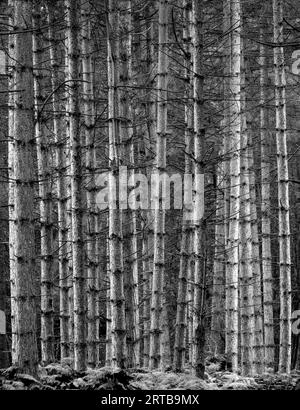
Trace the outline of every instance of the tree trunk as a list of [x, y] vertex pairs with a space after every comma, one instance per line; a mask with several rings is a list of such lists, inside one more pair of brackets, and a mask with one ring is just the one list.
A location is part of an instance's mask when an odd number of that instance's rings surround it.
[[119, 98], [120, 64], [120, 30], [119, 7], [117, 0], [109, 0], [108, 21], [108, 97], [109, 145], [109, 252], [110, 297], [111, 305], [111, 329], [112, 351], [112, 366], [122, 368], [126, 367], [127, 358], [126, 355], [126, 337], [125, 314], [124, 279], [123, 252], [122, 213], [119, 201], [114, 199], [114, 190], [115, 184], [118, 192], [119, 185], [118, 182], [119, 177], [120, 157], [119, 147], [120, 143], [120, 102]]
[[[154, 205], [154, 254], [150, 320], [150, 368], [153, 369], [168, 364], [168, 348], [167, 331], [168, 325], [166, 306], [163, 294], [166, 290], [165, 265], [165, 256], [164, 252], [165, 236], [165, 211], [160, 201], [159, 184], [156, 180], [153, 197]], [[157, 123], [156, 168], [155, 177], [158, 181], [160, 174], [166, 171], [166, 151], [167, 135], [168, 113], [168, 95], [167, 91], [168, 85], [168, 26], [169, 4], [168, 0], [159, 0], [158, 4], [159, 8], [159, 33], [158, 72], [157, 99], [158, 103], [157, 112]]]
[[221, 151], [221, 163], [217, 175], [216, 211], [215, 232], [215, 250], [212, 297], [212, 321], [211, 325], [214, 354], [220, 354], [225, 352], [225, 319], [228, 312], [225, 311], [225, 273], [226, 243], [228, 236], [228, 227], [229, 205], [230, 195], [228, 187], [229, 183], [228, 179], [229, 175], [228, 148], [228, 127], [230, 126], [229, 115], [228, 93], [229, 89], [229, 73], [231, 53], [230, 50], [231, 45], [228, 33], [230, 26], [230, 0], [225, 0], [223, 3], [223, 31], [224, 35], [223, 54], [223, 69], [224, 73], [223, 86], [223, 109], [224, 111], [222, 123], [223, 138]]
[[[124, 247], [125, 269], [125, 284], [126, 304], [127, 338], [128, 362], [128, 367], [139, 367], [140, 363], [140, 340], [139, 317], [139, 302], [138, 273], [137, 220], [136, 199], [133, 191], [129, 194], [130, 200], [126, 204], [124, 215]], [[121, 78], [123, 89], [120, 100], [121, 100], [120, 112], [121, 116], [121, 139], [123, 151], [122, 162], [129, 167], [128, 173], [128, 177], [131, 182], [130, 188], [135, 188], [135, 145], [133, 140], [134, 122], [134, 109], [132, 105], [133, 98], [132, 87], [133, 68], [132, 63], [132, 34], [133, 30], [132, 17], [132, 7], [131, 0], [124, 0], [121, 2], [122, 14], [122, 24], [121, 71]]]
[[251, 214], [250, 173], [249, 163], [251, 154], [249, 148], [249, 133], [246, 112], [246, 73], [245, 58], [242, 58], [242, 65], [241, 69], [242, 75], [241, 110], [241, 125], [242, 129], [241, 142], [241, 178], [240, 223], [241, 239], [239, 252], [240, 264], [240, 305], [241, 327], [241, 370], [243, 375], [248, 376], [252, 375], [253, 371], [254, 321], [253, 276], [253, 248], [252, 243], [253, 239], [252, 234]]
[[260, 36], [261, 43], [260, 48], [260, 125], [261, 151], [261, 231], [262, 243], [261, 247], [262, 263], [263, 299], [264, 333], [264, 353], [265, 351], [264, 365], [266, 371], [274, 371], [275, 357], [274, 327], [273, 308], [273, 302], [274, 298], [273, 291], [272, 262], [271, 245], [271, 228], [270, 209], [271, 205], [270, 184], [270, 162], [269, 158], [270, 152], [270, 146], [269, 139], [271, 138], [269, 130], [269, 111], [267, 107], [268, 97], [268, 66], [267, 49], [263, 42], [266, 41], [266, 28], [262, 28]]
[[55, 163], [57, 179], [57, 200], [58, 234], [58, 255], [59, 287], [60, 292], [59, 301], [60, 323], [60, 358], [64, 359], [69, 357], [69, 321], [70, 319], [68, 295], [69, 290], [68, 283], [68, 271], [67, 236], [68, 230], [66, 220], [66, 144], [63, 133], [61, 116], [60, 97], [58, 88], [60, 84], [57, 39], [54, 30], [58, 21], [58, 16], [52, 2], [48, 2], [47, 6], [49, 29], [48, 28], [49, 42], [49, 49], [51, 68], [51, 88], [53, 95], [52, 99], [53, 113], [53, 132], [55, 148]]
[[74, 366], [77, 371], [83, 371], [86, 367], [86, 282], [84, 264], [83, 236], [82, 197], [81, 189], [82, 187], [82, 153], [80, 140], [79, 105], [79, 54], [78, 33], [79, 29], [78, 16], [79, 1], [65, 0], [67, 14], [68, 62], [68, 87], [69, 91], [68, 108], [68, 115], [70, 130], [71, 179], [72, 229], [73, 272], [74, 324]]
[[238, 293], [239, 265], [239, 225], [240, 203], [240, 157], [241, 135], [241, 27], [241, 12], [239, 0], [231, 0], [232, 31], [230, 36], [231, 40], [231, 73], [229, 91], [233, 102], [230, 107], [230, 157], [230, 202], [229, 231], [227, 245], [227, 260], [226, 283], [227, 290], [226, 307], [227, 312], [226, 335], [226, 352], [228, 357], [232, 364], [233, 373], [238, 371], [238, 336], [239, 332], [238, 309], [238, 302], [239, 298]]
[[34, 186], [36, 178], [34, 171], [34, 104], [33, 81], [32, 33], [27, 30], [31, 25], [32, 10], [33, 6], [32, 1], [19, 1], [15, 3], [14, 16], [14, 26], [16, 31], [13, 73], [13, 88], [9, 91], [14, 92], [14, 151], [12, 155], [14, 159], [13, 176], [15, 181], [14, 192], [14, 218], [9, 222], [14, 225], [13, 234], [10, 238], [10, 242], [14, 256], [14, 260], [11, 266], [12, 300], [13, 319], [12, 324], [12, 360], [14, 365], [20, 368], [22, 372], [35, 376], [37, 373], [38, 357], [36, 333], [36, 310], [35, 277], [36, 269], [35, 242]]
[[[15, 117], [14, 119], [15, 111], [15, 96], [14, 92], [15, 76], [14, 72], [15, 56], [15, 34], [10, 34], [8, 40], [9, 53], [8, 60], [8, 74], [9, 78], [8, 85], [9, 94], [8, 99], [8, 106], [9, 110], [8, 115], [8, 176], [9, 179], [8, 186], [8, 206], [9, 228], [9, 255], [11, 306], [11, 324], [12, 332], [15, 327], [15, 291], [16, 281], [15, 277], [16, 273], [15, 258], [14, 248], [15, 244], [15, 228], [14, 224], [15, 216], [15, 172], [14, 168], [15, 160]], [[11, 7], [11, 11], [9, 19], [9, 23], [12, 31], [14, 30], [15, 7], [15, 0], [8, 0], [8, 6]], [[12, 344], [11, 349], [12, 353], [16, 351], [16, 337], [12, 337]]]
[[204, 100], [203, 96], [204, 86], [203, 63], [203, 9], [204, 5], [202, 1], [193, 0], [194, 54], [193, 76], [194, 94], [194, 150], [195, 164], [194, 168], [195, 176], [195, 182], [194, 189], [195, 193], [194, 204], [194, 216], [193, 221], [194, 227], [194, 251], [195, 255], [194, 276], [195, 285], [194, 292], [193, 319], [193, 360], [192, 365], [194, 374], [198, 377], [204, 378], [205, 363], [204, 358], [205, 336], [204, 311], [205, 289], [205, 240], [206, 228], [204, 218], [204, 201], [201, 200], [204, 194], [204, 187], [201, 182], [204, 181], [204, 173], [203, 162], [205, 138], [205, 133], [203, 113]]
[[257, 204], [256, 185], [255, 168], [254, 161], [255, 151], [253, 145], [253, 140], [252, 135], [249, 138], [249, 157], [250, 179], [251, 212], [251, 216], [252, 222], [251, 226], [252, 236], [253, 264], [253, 276], [254, 308], [255, 327], [254, 336], [254, 368], [255, 374], [262, 374], [264, 371], [264, 344], [263, 321], [262, 279], [261, 265], [260, 260], [260, 249], [258, 227], [258, 217]]
[[[149, 77], [148, 82], [148, 86], [150, 90], [147, 94], [145, 112], [147, 121], [146, 126], [146, 130], [144, 140], [146, 168], [146, 175], [149, 183], [151, 177], [151, 173], [154, 167], [153, 160], [155, 151], [156, 127], [156, 104], [155, 97], [151, 91], [156, 88], [155, 69], [154, 30], [154, 25], [153, 16], [155, 4], [149, 4], [146, 10], [147, 27], [146, 46], [146, 61], [145, 74]], [[150, 315], [151, 295], [153, 276], [153, 241], [154, 237], [153, 214], [152, 209], [147, 209], [143, 214], [143, 245], [142, 249], [143, 259], [143, 356], [144, 358], [143, 363], [144, 367], [149, 367], [150, 349]]]
[[[180, 267], [177, 303], [177, 312], [175, 330], [175, 340], [174, 367], [175, 371], [182, 371], [185, 362], [188, 312], [187, 286], [191, 268], [191, 255], [192, 235], [193, 231], [192, 226], [192, 210], [185, 206], [183, 210], [182, 235], [181, 242]], [[183, 35], [183, 40], [186, 54], [185, 65], [185, 74], [186, 84], [185, 97], [187, 101], [185, 105], [185, 175], [192, 175], [192, 161], [191, 157], [192, 151], [193, 131], [193, 112], [191, 104], [192, 96], [192, 45], [192, 32], [191, 28], [192, 20], [192, 10], [190, 0], [185, 0], [184, 11], [185, 25]]]
[[87, 344], [88, 366], [94, 368], [99, 363], [99, 312], [97, 312], [97, 301], [99, 297], [98, 280], [97, 276], [98, 272], [97, 265], [96, 242], [96, 229], [97, 219], [95, 189], [95, 166], [94, 121], [95, 123], [93, 84], [93, 67], [91, 43], [91, 25], [90, 6], [85, 0], [81, 0], [81, 27], [82, 42], [81, 46], [82, 54], [83, 101], [84, 121], [85, 147], [86, 151], [85, 158], [85, 162], [86, 182], [85, 186], [86, 192], [86, 209], [87, 207], [86, 234], [87, 282], [87, 320], [88, 324], [87, 333]]
[[[280, 342], [279, 365], [279, 371], [283, 373], [289, 373], [291, 366], [291, 338], [292, 334], [291, 327], [291, 262], [290, 239], [290, 219], [289, 215], [290, 211], [289, 200], [289, 176], [288, 163], [287, 140], [286, 105], [286, 87], [285, 64], [284, 51], [282, 46], [274, 48], [275, 93], [276, 117], [276, 133], [277, 155], [278, 188], [279, 226], [279, 255], [280, 289]], [[273, 0], [274, 38], [274, 42], [280, 45], [284, 42], [283, 29], [283, 0]]]
[[54, 310], [53, 279], [53, 223], [52, 218], [53, 204], [51, 180], [51, 168], [50, 160], [51, 156], [49, 142], [45, 136], [44, 116], [42, 111], [42, 105], [44, 98], [42, 91], [44, 86], [43, 82], [44, 78], [43, 73], [43, 44], [41, 28], [41, 13], [40, 6], [35, 2], [33, 14], [33, 29], [34, 27], [33, 39], [34, 88], [36, 117], [35, 120], [35, 135], [37, 147], [37, 163], [38, 167], [40, 220], [41, 261], [40, 265], [41, 273], [41, 347], [42, 363], [46, 365], [54, 362]]

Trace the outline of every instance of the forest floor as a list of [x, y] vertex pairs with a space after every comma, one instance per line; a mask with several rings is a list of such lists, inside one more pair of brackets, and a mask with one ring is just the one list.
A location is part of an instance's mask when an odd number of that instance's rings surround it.
[[231, 390], [300, 390], [300, 371], [296, 371], [289, 375], [281, 375], [267, 374], [257, 377], [244, 377], [225, 371], [221, 371], [219, 363], [212, 363], [206, 368], [205, 381], [191, 375], [188, 369], [182, 373], [150, 371], [143, 369], [127, 371], [119, 370], [114, 370], [110, 368], [91, 369], [81, 373], [76, 372], [67, 364], [53, 364], [39, 368], [39, 377], [36, 379], [28, 375], [18, 373], [17, 369], [13, 367], [0, 371], [0, 390], [113, 390]]

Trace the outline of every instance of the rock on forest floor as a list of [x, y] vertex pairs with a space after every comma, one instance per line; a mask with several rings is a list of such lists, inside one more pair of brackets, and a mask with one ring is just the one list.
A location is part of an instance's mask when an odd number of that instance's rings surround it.
[[53, 364], [39, 368], [39, 380], [27, 375], [18, 373], [17, 369], [13, 367], [0, 371], [0, 390], [200, 390], [300, 390], [300, 372], [295, 372], [290, 375], [275, 375], [267, 374], [257, 377], [244, 377], [224, 371], [219, 371], [218, 365], [212, 364], [207, 367], [207, 371], [205, 376], [205, 380], [201, 380], [192, 376], [188, 370], [182, 373], [150, 371], [143, 369], [133, 370], [126, 372], [122, 370], [114, 370], [110, 368], [91, 369], [81, 373], [76, 372], [67, 364]]

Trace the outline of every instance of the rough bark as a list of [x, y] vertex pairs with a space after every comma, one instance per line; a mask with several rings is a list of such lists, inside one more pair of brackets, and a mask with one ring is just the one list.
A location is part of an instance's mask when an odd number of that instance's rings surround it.
[[[144, 140], [145, 154], [145, 159], [147, 166], [146, 175], [150, 182], [150, 176], [154, 166], [153, 159], [155, 151], [156, 127], [156, 103], [154, 94], [150, 91], [156, 88], [155, 69], [154, 32], [154, 27], [153, 14], [154, 4], [149, 4], [146, 10], [147, 27], [146, 46], [146, 60], [145, 73], [148, 77], [148, 82], [150, 90], [147, 95], [145, 110], [147, 120]], [[144, 367], [149, 367], [150, 349], [150, 316], [151, 294], [153, 275], [153, 238], [154, 234], [153, 217], [153, 213], [151, 209], [143, 211], [143, 243], [142, 247], [143, 263], [143, 361]]]
[[58, 250], [59, 292], [60, 340], [60, 358], [64, 359], [69, 357], [69, 322], [70, 316], [69, 312], [68, 295], [69, 290], [68, 281], [67, 229], [66, 218], [66, 145], [61, 116], [61, 109], [59, 87], [60, 83], [58, 53], [58, 36], [54, 33], [58, 22], [58, 14], [52, 2], [47, 2], [48, 21], [49, 25], [48, 33], [49, 39], [49, 52], [51, 68], [51, 90], [53, 94], [52, 100], [53, 114], [53, 127], [55, 170], [57, 181], [56, 187], [57, 195], [58, 240], [57, 244]]
[[[120, 29], [119, 6], [115, 0], [110, 0], [108, 14], [108, 103], [109, 141], [109, 252], [110, 295], [111, 307], [111, 329], [112, 351], [112, 366], [122, 368], [126, 367], [127, 358], [126, 355], [126, 337], [125, 314], [124, 279], [123, 248], [122, 213], [118, 200], [114, 200], [114, 178], [117, 182], [119, 178], [120, 154], [120, 93], [118, 85], [120, 80]], [[116, 181], [116, 192], [118, 192], [118, 184]]]
[[231, 14], [232, 18], [231, 27], [232, 27], [230, 36], [231, 40], [231, 66], [229, 91], [233, 102], [230, 107], [230, 141], [229, 145], [230, 157], [230, 204], [229, 227], [227, 246], [227, 256], [226, 279], [227, 294], [226, 301], [227, 318], [226, 329], [226, 352], [231, 363], [233, 372], [238, 372], [238, 335], [239, 331], [238, 326], [238, 290], [239, 268], [239, 225], [240, 203], [240, 168], [241, 116], [241, 12], [239, 0], [231, 0]]
[[37, 374], [38, 357], [36, 331], [36, 308], [35, 281], [36, 266], [35, 243], [34, 187], [36, 179], [34, 171], [34, 108], [33, 77], [32, 34], [28, 29], [31, 25], [32, 9], [33, 5], [32, 1], [17, 1], [14, 7], [14, 27], [18, 32], [15, 36], [15, 46], [13, 72], [13, 88], [9, 91], [14, 92], [14, 122], [13, 175], [15, 181], [14, 192], [14, 218], [10, 223], [14, 225], [13, 229], [14, 233], [10, 240], [15, 260], [11, 266], [13, 316], [12, 327], [12, 363], [25, 373], [33, 375]]
[[[177, 312], [175, 328], [174, 367], [175, 371], [182, 371], [185, 362], [187, 329], [188, 308], [187, 289], [188, 280], [190, 276], [191, 264], [191, 253], [190, 253], [192, 242], [192, 210], [185, 206], [183, 210], [182, 233], [181, 242], [180, 265], [177, 304]], [[191, 156], [192, 152], [193, 132], [193, 112], [191, 103], [192, 97], [192, 72], [191, 67], [192, 53], [192, 35], [191, 31], [192, 15], [191, 1], [186, 0], [184, 6], [184, 11], [185, 25], [183, 35], [183, 39], [186, 53], [185, 64], [185, 75], [186, 81], [185, 98], [186, 96], [185, 113], [185, 174], [192, 175], [192, 161]]]
[[223, 31], [224, 35], [223, 46], [223, 70], [224, 74], [223, 85], [223, 111], [222, 127], [223, 135], [222, 148], [220, 149], [221, 163], [218, 168], [217, 177], [215, 236], [215, 250], [213, 280], [212, 301], [212, 321], [211, 325], [213, 349], [215, 354], [225, 353], [225, 320], [227, 313], [225, 309], [225, 277], [226, 243], [228, 236], [229, 201], [230, 197], [228, 188], [229, 184], [228, 179], [229, 175], [228, 148], [228, 128], [230, 124], [228, 113], [228, 87], [230, 60], [230, 43], [228, 33], [230, 25], [230, 2], [227, 0], [223, 2]]
[[[262, 243], [261, 247], [262, 263], [263, 299], [264, 329], [264, 353], [265, 351], [264, 365], [266, 371], [274, 371], [275, 353], [274, 330], [273, 305], [274, 296], [273, 291], [272, 262], [271, 245], [271, 227], [270, 210], [271, 204], [270, 181], [270, 152], [269, 111], [267, 106], [268, 98], [268, 66], [267, 49], [265, 45], [261, 43], [260, 48], [260, 128], [261, 160], [261, 229]], [[260, 38], [262, 42], [266, 40], [265, 32], [267, 28], [263, 28], [260, 34]]]
[[239, 253], [240, 263], [240, 284], [239, 282], [240, 302], [241, 332], [241, 370], [243, 375], [253, 375], [253, 360], [254, 332], [254, 305], [253, 282], [254, 271], [253, 266], [253, 242], [251, 218], [251, 204], [250, 169], [249, 164], [250, 160], [249, 139], [249, 130], [247, 125], [246, 102], [246, 71], [245, 58], [243, 55], [241, 67], [241, 83], [242, 87], [241, 94], [241, 125], [242, 129], [241, 140], [241, 175], [240, 226], [241, 236]]
[[[276, 134], [277, 156], [278, 190], [278, 214], [279, 222], [278, 226], [279, 244], [279, 263], [280, 285], [280, 341], [279, 364], [279, 371], [283, 373], [289, 373], [291, 365], [291, 304], [291, 260], [290, 237], [290, 215], [289, 192], [289, 176], [288, 163], [287, 140], [286, 103], [286, 86], [285, 63], [284, 50], [282, 46], [274, 48], [275, 93], [276, 117]], [[274, 42], [280, 45], [284, 42], [283, 29], [283, 0], [273, 0], [274, 40]]]
[[79, 105], [79, 46], [78, 42], [79, 20], [78, 15], [79, 1], [66, 0], [65, 2], [67, 17], [68, 59], [68, 96], [68, 116], [70, 131], [70, 158], [71, 198], [72, 212], [71, 210], [72, 226], [72, 259], [73, 264], [74, 332], [74, 368], [79, 371], [85, 370], [86, 366], [86, 279], [84, 266], [83, 233], [83, 223], [82, 186], [82, 153], [80, 140]]
[[86, 1], [81, 0], [81, 30], [82, 40], [81, 44], [82, 56], [83, 101], [85, 149], [85, 167], [86, 181], [85, 185], [86, 193], [86, 236], [87, 280], [87, 345], [88, 365], [93, 368], [98, 365], [99, 359], [99, 312], [97, 312], [97, 301], [99, 297], [98, 280], [97, 276], [98, 272], [97, 265], [96, 242], [96, 229], [97, 219], [95, 191], [95, 157], [94, 128], [95, 116], [93, 86], [93, 67], [91, 43], [91, 25], [90, 6]]
[[[159, 196], [159, 185], [157, 181], [156, 182], [153, 194], [154, 210], [154, 245], [153, 276], [151, 300], [150, 325], [150, 368], [153, 369], [162, 366], [168, 365], [168, 342], [167, 338], [168, 328], [166, 305], [163, 294], [166, 290], [165, 263], [165, 211], [162, 206]], [[168, 83], [168, 26], [169, 4], [168, 0], [158, 0], [159, 16], [159, 39], [158, 64], [157, 97], [156, 162], [156, 167], [155, 178], [158, 179], [162, 172], [165, 172], [166, 166], [166, 153], [168, 114], [168, 97], [167, 93]]]
[[194, 270], [194, 285], [193, 326], [193, 357], [192, 366], [194, 374], [198, 377], [204, 378], [205, 362], [204, 358], [205, 336], [204, 312], [205, 290], [205, 242], [206, 228], [204, 218], [204, 209], [200, 209], [205, 204], [201, 199], [204, 194], [204, 188], [202, 184], [202, 176], [204, 176], [203, 160], [204, 154], [205, 134], [203, 110], [204, 100], [203, 96], [204, 88], [203, 59], [203, 2], [194, 0], [193, 3], [193, 26], [194, 32], [193, 45], [194, 61], [193, 65], [194, 107], [194, 155], [195, 159], [194, 170], [195, 175], [194, 196], [193, 238], [195, 259]]
[[41, 346], [42, 364], [48, 364], [54, 362], [54, 299], [53, 290], [54, 286], [53, 279], [53, 224], [52, 217], [53, 205], [51, 173], [51, 168], [50, 157], [51, 159], [50, 145], [45, 134], [44, 116], [42, 110], [42, 104], [44, 100], [43, 91], [44, 74], [43, 73], [43, 42], [41, 28], [41, 12], [39, 4], [35, 1], [33, 13], [33, 29], [34, 27], [33, 39], [34, 88], [35, 104], [35, 133], [37, 152], [37, 163], [38, 169], [39, 191], [40, 225], [41, 256], [40, 266], [41, 272]]

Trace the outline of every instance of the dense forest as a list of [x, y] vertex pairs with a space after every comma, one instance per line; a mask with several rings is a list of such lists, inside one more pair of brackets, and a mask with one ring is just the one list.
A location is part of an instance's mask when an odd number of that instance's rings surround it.
[[1, 377], [22, 374], [41, 383], [42, 378], [67, 368], [78, 375], [116, 372], [126, 379], [130, 374], [182, 378], [207, 383], [217, 374], [248, 381], [263, 377], [300, 376], [300, 81], [300, 16], [297, 1], [187, 0], [2, 0], [0, 6], [0, 352]]

